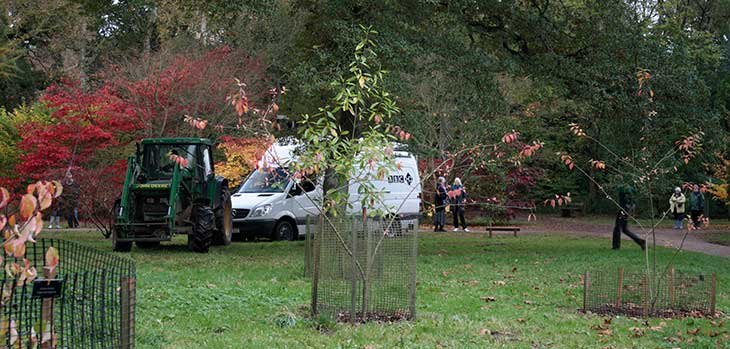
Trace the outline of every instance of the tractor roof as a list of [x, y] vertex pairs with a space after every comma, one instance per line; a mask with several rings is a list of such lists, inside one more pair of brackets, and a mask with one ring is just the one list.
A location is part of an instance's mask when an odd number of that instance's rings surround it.
[[144, 145], [151, 144], [200, 144], [213, 145], [212, 141], [206, 138], [179, 137], [177, 138], [152, 138], [144, 139], [140, 142]]

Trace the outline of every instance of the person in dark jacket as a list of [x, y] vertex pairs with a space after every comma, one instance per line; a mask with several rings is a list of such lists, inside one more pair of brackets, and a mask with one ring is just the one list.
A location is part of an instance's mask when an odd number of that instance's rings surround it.
[[76, 228], [79, 226], [78, 209], [80, 194], [80, 187], [74, 180], [72, 175], [68, 172], [63, 184], [64, 188], [62, 196], [63, 200], [64, 209], [69, 228]]
[[705, 204], [705, 199], [703, 194], [701, 191], [699, 186], [695, 184], [692, 188], [693, 190], [690, 196], [690, 203], [689, 205], [692, 222], [695, 229], [700, 229], [702, 223], [700, 218], [704, 212]]
[[467, 195], [465, 189], [462, 184], [461, 180], [457, 177], [454, 181], [454, 183], [451, 187], [449, 196], [451, 200], [451, 207], [453, 218], [453, 223], [454, 227], [453, 231], [459, 231], [459, 218], [461, 221], [461, 226], [465, 232], [469, 232], [469, 229], [467, 227], [464, 215], [465, 207], [465, 201]]
[[436, 192], [434, 202], [435, 207], [434, 224], [434, 232], [444, 232], [444, 230], [446, 215], [445, 209], [448, 202], [447, 198], [448, 198], [447, 190], [444, 177], [439, 177], [436, 188]]
[[620, 249], [621, 239], [621, 234], [622, 232], [628, 236], [644, 250], [646, 247], [646, 241], [635, 234], [628, 229], [628, 224], [629, 214], [635, 210], [635, 204], [633, 196], [636, 194], [636, 190], [630, 186], [619, 186], [619, 201], [620, 209], [617, 214], [613, 231], [612, 242], [612, 248], [616, 250]]

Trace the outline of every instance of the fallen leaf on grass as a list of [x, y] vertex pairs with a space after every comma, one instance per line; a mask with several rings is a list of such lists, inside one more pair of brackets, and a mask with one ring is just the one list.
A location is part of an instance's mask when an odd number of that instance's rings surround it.
[[611, 324], [611, 323], [613, 319], [614, 318], [604, 318], [604, 324]]
[[689, 330], [688, 329], [687, 334], [692, 335], [697, 335], [700, 331], [701, 329], [699, 328], [697, 328], [693, 330]]
[[218, 287], [214, 284], [210, 283], [211, 284], [207, 284], [207, 286], [209, 289], [213, 289]]
[[498, 286], [502, 286], [506, 285], [506, 282], [502, 280], [496, 280], [498, 281], [494, 281], [493, 283]]
[[517, 322], [521, 323], [525, 323], [527, 321], [523, 318], [517, 318], [517, 320], [516, 318]]
[[481, 300], [487, 302], [492, 302], [496, 301], [496, 298], [491, 296], [487, 296], [485, 297], [481, 297]]
[[513, 273], [517, 272], [518, 269], [516, 269], [518, 268], [513, 266], [511, 270], [512, 274]]
[[714, 321], [711, 321], [710, 324], [714, 327], [722, 327], [724, 324], [724, 320], [718, 322]]
[[487, 329], [480, 329], [479, 332], [480, 335], [491, 335], [491, 331]]
[[444, 270], [441, 274], [443, 275], [441, 276], [447, 277], [449, 274], [449, 272], [445, 271]]
[[528, 305], [532, 305], [533, 303], [533, 302], [529, 300], [525, 300], [524, 303]]
[[682, 340], [680, 338], [672, 337], [665, 337], [664, 340], [670, 343], [680, 343]]
[[632, 336], [636, 338], [642, 337], [644, 336], [644, 332], [641, 328], [637, 327], [631, 327], [630, 330], [632, 332]]
[[603, 329], [605, 330], [600, 330], [597, 332], [599, 336], [612, 336], [613, 333], [611, 329]]

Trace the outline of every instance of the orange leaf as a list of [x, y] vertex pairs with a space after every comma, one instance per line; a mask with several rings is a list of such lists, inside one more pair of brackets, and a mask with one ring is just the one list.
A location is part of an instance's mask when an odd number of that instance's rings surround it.
[[0, 187], [0, 209], [4, 208], [6, 206], [10, 199], [10, 195], [8, 191], [8, 190], [3, 187]]
[[7, 217], [4, 215], [0, 215], [0, 231], [4, 228], [7, 223]]
[[14, 247], [13, 252], [15, 258], [22, 258], [25, 254], [26, 248], [25, 243], [16, 243]]
[[39, 190], [38, 202], [40, 207], [39, 208], [41, 211], [46, 209], [51, 206], [52, 202], [52, 199], [53, 193], [45, 189], [42, 190]]
[[36, 183], [32, 183], [27, 186], [27, 194], [33, 194], [36, 188]]
[[63, 187], [61, 183], [59, 181], [55, 180], [51, 182], [53, 184], [54, 188], [54, 198], [57, 198], [61, 196], [63, 192]]
[[53, 247], [49, 247], [45, 255], [45, 266], [51, 267], [55, 267], [58, 265], [59, 261], [59, 253], [57, 249]]
[[33, 232], [33, 236], [39, 236], [37, 235], [41, 232], [43, 225], [42, 213], [41, 212], [37, 212], [35, 216], [35, 224], [36, 224], [35, 228]]
[[276, 103], [272, 103], [272, 110], [275, 115], [278, 113], [279, 107]]
[[550, 202], [552, 208], [555, 208], [556, 204], [556, 202], [553, 198]]
[[16, 217], [15, 215], [11, 215], [8, 219], [8, 223], [11, 227], [16, 225]]
[[22, 197], [20, 205], [20, 216], [22, 220], [26, 220], [31, 217], [33, 213], [37, 207], [37, 199], [31, 194], [27, 194]]

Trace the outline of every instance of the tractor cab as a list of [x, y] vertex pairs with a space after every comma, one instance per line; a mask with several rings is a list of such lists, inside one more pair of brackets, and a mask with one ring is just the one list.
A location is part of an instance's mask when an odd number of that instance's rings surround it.
[[140, 247], [156, 246], [161, 241], [170, 240], [174, 234], [188, 234], [188, 244], [191, 250], [204, 253], [212, 243], [230, 244], [231, 217], [230, 198], [227, 180], [215, 176], [212, 156], [213, 144], [210, 140], [202, 138], [156, 138], [144, 140], [138, 144], [136, 154], [128, 159], [128, 168], [124, 188], [115, 213], [115, 222], [113, 231], [114, 249], [120, 251], [128, 251], [133, 241]]
[[140, 165], [139, 179], [145, 181], [168, 181], [172, 179], [173, 174], [176, 164], [182, 164], [176, 159], [183, 159], [184, 163], [180, 166], [180, 170], [183, 176], [192, 177], [197, 177], [203, 179], [212, 175], [213, 171], [212, 157], [210, 156], [212, 144], [197, 144], [193, 143], [189, 144], [177, 144], [163, 143], [158, 140], [153, 141], [149, 140], [142, 141], [142, 148], [138, 153], [138, 159], [137, 161]]

